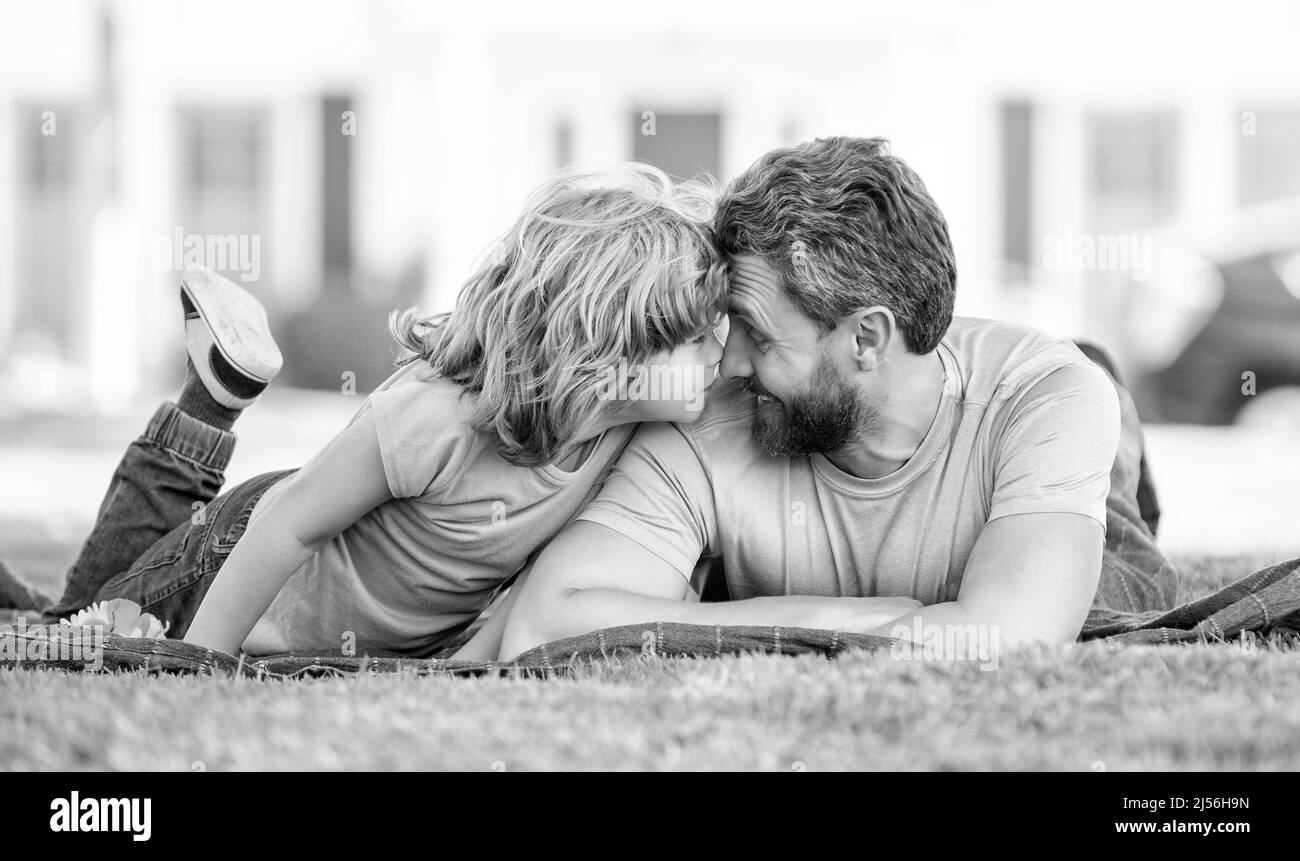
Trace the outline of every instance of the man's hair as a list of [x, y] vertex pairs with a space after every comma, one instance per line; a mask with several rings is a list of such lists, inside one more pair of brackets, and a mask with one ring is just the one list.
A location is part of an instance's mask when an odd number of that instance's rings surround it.
[[496, 436], [501, 454], [512, 463], [533, 466], [561, 459], [607, 406], [608, 373], [621, 359], [637, 365], [661, 349], [674, 348], [710, 330], [725, 310], [727, 293], [726, 263], [716, 245], [711, 227], [717, 190], [706, 180], [674, 184], [662, 170], [632, 162], [607, 168], [576, 168], [563, 172], [534, 191], [517, 223], [492, 247], [487, 259], [465, 283], [452, 312], [423, 318], [415, 308], [392, 316], [389, 327], [404, 352], [398, 364], [420, 360], [478, 397], [471, 420], [476, 429]]
[[830, 332], [842, 317], [858, 309], [878, 305], [891, 309], [910, 351], [921, 354], [933, 351], [951, 323], [956, 281], [955, 260], [945, 219], [917, 174], [902, 160], [890, 154], [885, 138], [829, 137], [767, 153], [728, 186], [720, 200], [715, 222], [720, 243], [726, 255], [755, 254], [781, 274], [785, 291], [800, 311]]

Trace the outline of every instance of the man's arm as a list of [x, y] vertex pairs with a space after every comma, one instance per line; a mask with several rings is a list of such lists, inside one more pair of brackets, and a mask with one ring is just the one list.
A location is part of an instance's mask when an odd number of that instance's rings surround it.
[[907, 598], [834, 598], [810, 596], [763, 597], [730, 602], [704, 603], [689, 601], [689, 583], [677, 569], [623, 534], [600, 524], [579, 520], [567, 527], [541, 554], [507, 621], [499, 657], [506, 661], [540, 644], [608, 627], [661, 621], [692, 624], [808, 627], [865, 633], [888, 620], [921, 607], [920, 603]]
[[957, 599], [908, 614], [874, 631], [884, 635], [909, 634], [928, 625], [963, 627], [970, 625], [996, 626], [999, 645], [1007, 648], [1023, 642], [1072, 643], [1079, 635], [1100, 580], [1104, 535], [1105, 502], [1119, 439], [1119, 408], [1113, 383], [1097, 366], [1074, 365], [1059, 369], [1031, 388], [1011, 409], [994, 454], [995, 474], [990, 517], [968, 557]]
[[987, 524], [977, 540], [967, 563], [957, 601], [928, 606], [905, 614], [870, 633], [907, 638], [917, 628], [913, 619], [921, 618], [920, 631], [927, 626], [988, 626], [997, 632], [999, 647], [1008, 648], [1027, 642], [1063, 643], [1075, 641], [1085, 620], [1099, 581], [1104, 533], [1097, 522], [1084, 515], [1065, 513], [1038, 513], [1003, 517]]

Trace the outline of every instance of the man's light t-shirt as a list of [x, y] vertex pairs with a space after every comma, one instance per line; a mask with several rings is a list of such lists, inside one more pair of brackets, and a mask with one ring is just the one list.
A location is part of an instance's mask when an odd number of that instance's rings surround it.
[[695, 425], [646, 424], [641, 427], [596, 497], [578, 518], [610, 527], [657, 555], [689, 579], [701, 557], [721, 556], [732, 599], [789, 594], [836, 596], [907, 596], [928, 604], [955, 600], [969, 555], [984, 525], [996, 518], [1029, 513], [1064, 512], [1086, 515], [1105, 527], [1105, 508], [1120, 426], [1117, 393], [1107, 375], [1071, 344], [1017, 324], [957, 317], [937, 349], [946, 375], [942, 398], [933, 423], [913, 457], [891, 476], [867, 480], [842, 472], [820, 453], [807, 458], [774, 458], [759, 448], [750, 435], [754, 397], [733, 381], [723, 385]]

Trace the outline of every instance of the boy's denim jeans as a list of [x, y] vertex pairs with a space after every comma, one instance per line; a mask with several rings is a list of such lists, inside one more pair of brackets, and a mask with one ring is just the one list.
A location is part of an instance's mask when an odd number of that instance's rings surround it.
[[234, 451], [235, 435], [203, 423], [166, 402], [155, 413], [142, 436], [131, 443], [115, 471], [91, 533], [70, 570], [62, 598], [44, 613], [44, 621], [51, 624], [95, 602], [115, 598], [129, 598], [163, 622], [170, 622], [169, 639], [182, 638], [207, 589], [244, 530], [253, 508], [267, 488], [293, 471], [267, 473], [243, 483], [221, 495], [225, 470]]

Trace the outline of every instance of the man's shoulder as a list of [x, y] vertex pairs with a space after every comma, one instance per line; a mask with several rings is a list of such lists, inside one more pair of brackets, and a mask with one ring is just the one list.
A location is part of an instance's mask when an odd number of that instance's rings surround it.
[[1025, 391], [1054, 372], [1068, 366], [1094, 367], [1073, 342], [1020, 323], [980, 318], [955, 317], [941, 342], [957, 364], [963, 399], [969, 402], [990, 402], [1018, 391]]

